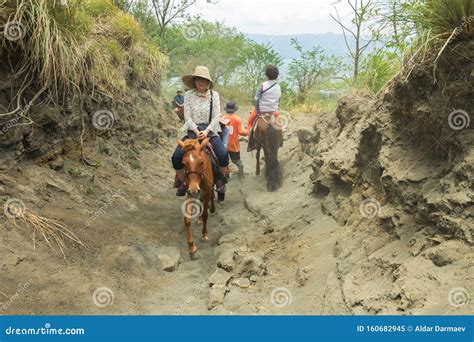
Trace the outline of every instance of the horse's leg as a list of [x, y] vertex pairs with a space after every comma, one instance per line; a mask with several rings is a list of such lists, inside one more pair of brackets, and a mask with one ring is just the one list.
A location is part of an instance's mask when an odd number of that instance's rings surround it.
[[184, 225], [186, 229], [187, 235], [188, 250], [191, 257], [194, 255], [197, 250], [197, 247], [193, 240], [191, 222], [192, 224], [192, 216], [191, 218], [192, 212], [191, 203], [192, 202], [187, 199], [186, 206], [186, 214], [184, 218]]
[[[277, 146], [277, 151], [276, 149], [277, 155], [277, 168], [278, 166], [277, 173], [277, 186], [278, 188], [282, 186], [283, 182], [283, 177], [280, 164], [278, 160], [278, 154], [279, 146]], [[283, 141], [282, 139], [281, 141]]]
[[260, 175], [260, 156], [261, 146], [259, 145], [257, 145], [256, 158], [256, 174], [257, 176]]
[[211, 200], [211, 206], [210, 211], [211, 213], [215, 213], [216, 209], [215, 204], [215, 195], [214, 190], [215, 189], [211, 188], [211, 197], [210, 202]]
[[276, 190], [273, 183], [274, 172], [276, 171], [273, 167], [272, 162], [271, 164], [270, 158], [273, 156], [270, 156], [270, 150], [269, 152], [267, 148], [264, 148], [265, 162], [265, 174], [267, 190], [272, 191]]
[[265, 143], [263, 146], [264, 163], [265, 167], [265, 178], [266, 182], [267, 190], [270, 190], [270, 187], [269, 176], [271, 172], [268, 155], [268, 149]]
[[[206, 242], [207, 241], [209, 240], [208, 236], [207, 227], [207, 223], [209, 212], [208, 214], [208, 209], [210, 198], [211, 197], [209, 193], [207, 193], [203, 195], [202, 201], [203, 205], [202, 220], [203, 225], [202, 234], [202, 241]], [[213, 192], [212, 188], [211, 191]]]

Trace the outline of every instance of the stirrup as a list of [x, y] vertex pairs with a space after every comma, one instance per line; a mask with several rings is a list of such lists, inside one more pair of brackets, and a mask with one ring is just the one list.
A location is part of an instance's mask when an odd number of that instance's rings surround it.
[[225, 193], [226, 191], [226, 186], [227, 180], [224, 178], [220, 178], [222, 179], [217, 180], [215, 184], [216, 187], [216, 191], [219, 193]]
[[183, 185], [181, 186], [177, 189], [176, 196], [181, 197], [185, 196], [187, 192], [187, 187]]

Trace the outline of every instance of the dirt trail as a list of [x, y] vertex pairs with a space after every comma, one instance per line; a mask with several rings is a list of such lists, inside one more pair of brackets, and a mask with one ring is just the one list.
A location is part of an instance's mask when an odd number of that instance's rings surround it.
[[[359, 218], [363, 225], [344, 224], [346, 214], [357, 218], [360, 210], [358, 203], [345, 206], [345, 211], [329, 211], [333, 217], [322, 213], [349, 199], [344, 193], [323, 197], [314, 188], [313, 172], [321, 167], [307, 151], [312, 145], [324, 150], [334, 142], [324, 138], [318, 143], [311, 128], [315, 125], [315, 117], [298, 116], [290, 123], [280, 157], [284, 178], [284, 186], [276, 192], [267, 192], [263, 175], [255, 176], [255, 155], [242, 152], [246, 175], [242, 181], [234, 174], [229, 184], [226, 200], [209, 219], [209, 243], [200, 242], [201, 227], [194, 223], [194, 235], [201, 258], [192, 262], [188, 255], [181, 208], [184, 198], [177, 198], [171, 185], [173, 177], [169, 159], [173, 149], [175, 131], [148, 144], [144, 134], [130, 143], [130, 136], [98, 137], [86, 150], [87, 156], [102, 163], [98, 168], [88, 168], [78, 163], [78, 156], [70, 152], [64, 155], [64, 166], [58, 170], [26, 160], [0, 173], [0, 194], [23, 199], [28, 207], [42, 215], [64, 221], [87, 245], [87, 250], [68, 242], [68, 265], [39, 238], [33, 251], [31, 230], [1, 220], [0, 253], [0, 309], [2, 314], [249, 314], [455, 314], [472, 312], [471, 305], [453, 306], [448, 299], [449, 293], [470, 283], [471, 254], [452, 251], [461, 255], [444, 268], [432, 261], [429, 253], [411, 253], [411, 240], [396, 239], [375, 221]], [[322, 125], [330, 133], [337, 128]], [[334, 118], [327, 117], [329, 123], [334, 124]], [[130, 144], [127, 151], [124, 141]]]
[[[187, 255], [187, 246], [182, 226], [181, 205], [183, 199], [174, 197], [174, 189], [167, 188], [159, 198], [133, 213], [123, 215], [120, 221], [138, 231], [145, 231], [151, 238], [146, 242], [154, 245], [175, 246], [179, 248], [181, 261], [176, 271], [162, 274], [133, 296], [134, 308], [119, 307], [118, 300], [114, 305], [98, 312], [119, 313], [180, 314], [227, 314], [238, 313], [319, 314], [325, 311], [326, 280], [330, 274], [334, 277], [335, 261], [331, 254], [336, 240], [337, 224], [329, 217], [322, 213], [316, 199], [313, 204], [307, 199], [309, 171], [302, 172], [304, 160], [296, 135], [291, 134], [281, 154], [285, 180], [283, 188], [273, 193], [267, 193], [263, 176], [255, 176], [255, 160], [253, 154], [242, 153], [247, 175], [241, 181], [235, 173], [229, 183], [226, 202], [218, 205], [216, 214], [212, 215], [209, 222], [210, 240], [207, 244], [200, 241], [200, 227], [194, 222], [194, 238], [198, 244], [200, 259], [192, 262]], [[242, 287], [233, 284], [233, 280], [240, 279], [239, 260], [252, 255], [262, 251], [263, 272], [254, 276], [248, 287], [245, 281]], [[209, 280], [215, 272], [227, 273], [225, 289], [213, 295]], [[289, 296], [282, 294], [285, 305], [280, 308], [278, 303], [272, 302], [272, 291], [279, 288], [288, 289]], [[313, 273], [311, 291], [302, 291], [302, 285], [308, 281], [310, 270], [317, 268]], [[228, 253], [233, 254], [234, 266], [226, 264], [217, 266], [221, 259], [229, 261]], [[219, 239], [223, 236], [235, 241], [218, 245]], [[128, 297], [132, 294], [124, 289], [123, 295]], [[246, 144], [242, 143], [242, 151], [246, 150]], [[132, 284], [125, 284], [134, 292]], [[230, 272], [223, 271], [222, 267], [227, 268]], [[213, 304], [211, 297], [217, 297]]]
[[[7, 228], [2, 240], [3, 278], [1, 290], [5, 313], [18, 314], [193, 314], [276, 313], [280, 314], [323, 313], [328, 307], [328, 295], [337, 298], [337, 293], [326, 293], [327, 282], [337, 282], [332, 251], [338, 232], [336, 223], [321, 212], [319, 202], [306, 195], [309, 191], [309, 159], [302, 153], [296, 134], [290, 130], [281, 157], [285, 180], [283, 188], [273, 193], [267, 193], [263, 176], [255, 176], [255, 160], [252, 154], [242, 153], [247, 175], [241, 181], [235, 174], [229, 184], [226, 202], [218, 205], [216, 214], [211, 215], [209, 223], [210, 241], [205, 244], [199, 240], [201, 227], [194, 223], [194, 236], [198, 244], [200, 259], [192, 262], [188, 256], [181, 211], [182, 198], [175, 197], [171, 184], [172, 175], [167, 160], [172, 148], [171, 144], [161, 152], [158, 165], [155, 150], [141, 152], [140, 160], [146, 167], [128, 174], [118, 168], [109, 169], [106, 164], [91, 175], [85, 170], [76, 182], [86, 184], [94, 178], [100, 192], [85, 198], [68, 184], [67, 175], [58, 177], [56, 171], [32, 165], [23, 165], [7, 172], [10, 177], [21, 177], [24, 188], [31, 190], [21, 198], [41, 207], [41, 215], [62, 219], [72, 227], [81, 227], [77, 231], [87, 245], [87, 249], [70, 246], [67, 250], [69, 264], [64, 264], [40, 240], [34, 252], [31, 243], [31, 232], [13, 226], [7, 222], [1, 222]], [[344, 311], [343, 301], [336, 303], [331, 299], [330, 312]], [[48, 198], [37, 198], [39, 188]], [[173, 271], [163, 271], [166, 263]], [[305, 125], [302, 119], [294, 125]], [[9, 182], [8, 177], [2, 179], [4, 184]], [[227, 242], [219, 241], [223, 235]], [[220, 286], [210, 287], [210, 282]]]

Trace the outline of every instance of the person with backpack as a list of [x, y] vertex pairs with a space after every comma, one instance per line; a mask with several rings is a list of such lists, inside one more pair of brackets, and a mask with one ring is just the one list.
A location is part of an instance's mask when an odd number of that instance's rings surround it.
[[277, 81], [279, 74], [279, 70], [277, 66], [270, 64], [265, 67], [265, 73], [267, 80], [261, 85], [254, 98], [255, 108], [248, 119], [248, 126], [250, 129], [248, 151], [251, 151], [255, 148], [253, 142], [253, 136], [254, 124], [258, 116], [265, 114], [271, 114], [275, 120], [275, 125], [278, 131], [280, 138], [280, 146], [282, 146], [283, 140], [283, 136], [278, 109], [281, 96], [281, 88]]

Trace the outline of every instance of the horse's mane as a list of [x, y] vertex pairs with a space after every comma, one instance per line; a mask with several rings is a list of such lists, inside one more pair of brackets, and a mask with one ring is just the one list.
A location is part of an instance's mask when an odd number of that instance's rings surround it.
[[198, 150], [199, 142], [199, 140], [197, 139], [189, 139], [182, 142], [184, 143], [183, 150], [186, 152], [194, 150]]

